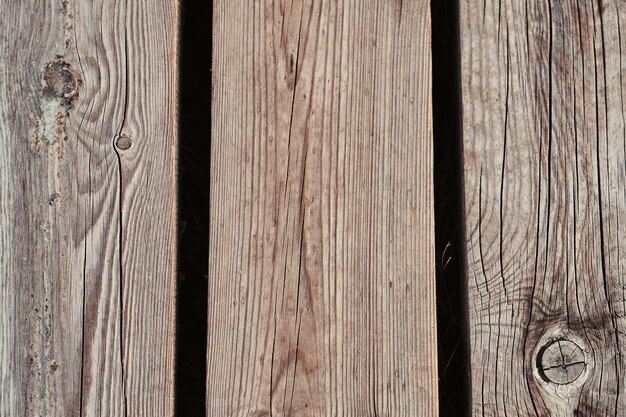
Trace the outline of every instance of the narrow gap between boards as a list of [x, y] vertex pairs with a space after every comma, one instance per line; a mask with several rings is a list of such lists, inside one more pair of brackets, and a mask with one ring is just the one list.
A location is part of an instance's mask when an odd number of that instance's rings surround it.
[[431, 0], [432, 32], [432, 76], [434, 163], [435, 230], [437, 293], [438, 366], [439, 378], [439, 413], [441, 417], [470, 415], [469, 349], [467, 319], [467, 294], [465, 282], [465, 256], [463, 208], [461, 105], [459, 73], [460, 74], [459, 9], [457, 0]]
[[180, 47], [179, 137], [178, 202], [178, 240], [177, 257], [178, 261], [176, 357], [175, 362], [175, 415], [182, 417], [205, 417], [205, 405], [207, 330], [209, 209], [210, 165], [211, 64], [212, 32], [212, 1], [183, 0], [181, 10]]

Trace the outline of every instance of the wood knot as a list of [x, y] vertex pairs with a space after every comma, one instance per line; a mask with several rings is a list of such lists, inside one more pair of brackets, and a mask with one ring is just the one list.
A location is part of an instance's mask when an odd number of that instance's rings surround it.
[[559, 385], [564, 385], [571, 384], [578, 380], [584, 372], [587, 366], [587, 361], [583, 350], [577, 343], [564, 338], [550, 341], [540, 349], [537, 355], [537, 366], [540, 376], [547, 382]]
[[78, 89], [80, 85], [80, 79], [71, 67], [71, 65], [58, 56], [46, 65], [43, 72], [44, 87], [42, 92], [44, 96], [65, 101], [69, 103], [78, 97]]
[[129, 149], [132, 145], [132, 139], [129, 135], [123, 134], [121, 134], [116, 138], [115, 145], [117, 148], [124, 151]]

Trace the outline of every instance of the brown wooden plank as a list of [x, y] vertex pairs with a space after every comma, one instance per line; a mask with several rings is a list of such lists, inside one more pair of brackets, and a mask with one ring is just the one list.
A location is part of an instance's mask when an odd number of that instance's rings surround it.
[[461, 2], [461, 21], [465, 204], [472, 377], [473, 415], [494, 416], [577, 416], [624, 415], [626, 411], [623, 352], [626, 308], [624, 301], [626, 186], [626, 124], [624, 116], [623, 41], [621, 25], [626, 17], [626, 3], [614, 0], [587, 2], [569, 0], [540, 2]]
[[176, 2], [133, 0], [126, 2], [67, 0], [48, 2], [4, 2], [1, 7], [3, 18], [0, 40], [0, 307], [0, 416], [172, 416], [173, 340], [175, 257], [175, 191], [178, 12]]
[[209, 289], [209, 331], [207, 397], [208, 415], [397, 416], [436, 416], [437, 392], [432, 167], [430, 14], [427, 0], [325, 1], [308, 0], [251, 2], [218, 0], [214, 3], [213, 76]]

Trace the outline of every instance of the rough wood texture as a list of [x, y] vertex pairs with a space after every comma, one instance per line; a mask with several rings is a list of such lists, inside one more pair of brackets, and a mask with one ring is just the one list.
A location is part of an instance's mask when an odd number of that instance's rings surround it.
[[430, 11], [428, 0], [354, 0], [341, 2], [316, 0], [237, 1], [217, 0], [214, 4], [212, 142], [209, 279], [208, 416], [435, 416], [437, 408], [436, 338], [432, 176]]
[[0, 44], [0, 417], [27, 416], [172, 416], [173, 338], [175, 255], [175, 190], [178, 10], [175, 2], [133, 0], [126, 2], [68, 0], [45, 2], [3, 2]]
[[[483, 3], [461, 1], [461, 20], [465, 203], [471, 347], [473, 414], [488, 416], [620, 416], [626, 413], [624, 346], [626, 299], [624, 273], [626, 269], [626, 127], [624, 100], [624, 78], [622, 26], [626, 27], [626, 3], [622, 1], [487, 1]], [[545, 351], [561, 340], [561, 353]], [[581, 347], [584, 369], [579, 374], [581, 355], [574, 346]]]

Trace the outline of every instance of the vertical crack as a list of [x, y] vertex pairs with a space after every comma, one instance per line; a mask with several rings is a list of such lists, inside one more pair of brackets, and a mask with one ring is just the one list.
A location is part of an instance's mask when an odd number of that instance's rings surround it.
[[[289, 185], [289, 181], [291, 165], [291, 144], [293, 136], [293, 129], [296, 95], [298, 84], [298, 80], [300, 61], [301, 41], [304, 11], [304, 5], [300, 4], [301, 9], [299, 16], [298, 31], [295, 54], [291, 51], [288, 51], [287, 62], [289, 74], [293, 74], [293, 81], [289, 123], [287, 137], [287, 163], [283, 194], [283, 203], [287, 204]], [[301, 182], [300, 199], [301, 217], [300, 215], [301, 229], [299, 256], [299, 270], [297, 283], [296, 306], [296, 326], [298, 322], [299, 295], [300, 285], [302, 252], [304, 228], [304, 212], [303, 208], [304, 190], [304, 177], [306, 173], [306, 143], [304, 144], [305, 150], [304, 159], [302, 160], [303, 170]], [[278, 314], [278, 290], [274, 302], [274, 326], [272, 342], [272, 351], [270, 368], [269, 395], [269, 400], [270, 416], [273, 416], [274, 394], [274, 370], [277, 326], [279, 321]], [[282, 295], [281, 306], [285, 299], [285, 292], [287, 276], [287, 268], [288, 256], [286, 256], [283, 272]], [[289, 210], [287, 210], [285, 222], [285, 228], [288, 228], [289, 218]], [[282, 407], [284, 413], [285, 407], [286, 393], [286, 384]], [[296, 370], [294, 367], [294, 387], [295, 385]], [[283, 19], [283, 27], [288, 19]], [[296, 365], [298, 352], [297, 347], [296, 349]], [[281, 38], [283, 31], [281, 27]], [[285, 385], [287, 382], [287, 378], [285, 378]], [[293, 399], [293, 388], [292, 395], [291, 402]]]
[[[83, 416], [84, 383], [85, 352], [85, 332], [86, 310], [86, 287], [87, 265], [87, 232], [84, 239], [83, 282], [82, 312], [81, 346], [81, 355], [80, 378], [80, 388], [79, 411], [79, 417]], [[91, 153], [88, 159], [88, 171], [89, 195], [91, 195]], [[80, 125], [78, 130], [80, 131]]]
[[501, 177], [500, 192], [500, 203], [499, 207], [500, 227], [499, 258], [500, 268], [500, 272], [505, 300], [508, 300], [506, 282], [504, 274], [503, 257], [503, 243], [504, 238], [503, 233], [504, 203], [504, 190], [506, 166], [507, 138], [509, 107], [510, 74], [510, 48], [508, 30], [507, 26], [507, 40], [506, 63], [506, 84], [504, 130]]
[[113, 148], [117, 158], [118, 164], [118, 179], [119, 183], [118, 196], [118, 246], [119, 268], [119, 294], [120, 340], [121, 375], [124, 400], [124, 415], [128, 416], [127, 386], [126, 380], [124, 331], [125, 333], [124, 320], [125, 311], [124, 300], [124, 289], [123, 246], [123, 192], [124, 183], [123, 178], [123, 170], [121, 156], [115, 144], [116, 139], [121, 135], [126, 125], [126, 119], [128, 112], [129, 90], [129, 66], [128, 61], [129, 57], [128, 42], [128, 31], [126, 30], [125, 34], [124, 53], [125, 58], [124, 62], [125, 68], [125, 90], [122, 122], [116, 136], [113, 139]]
[[553, 26], [552, 5], [551, 0], [548, 1], [549, 13], [549, 52], [548, 63], [548, 135], [547, 178], [547, 196], [546, 219], [546, 227], [545, 248], [546, 264], [544, 267], [543, 276], [544, 284], [547, 274], [548, 266], [547, 261], [550, 257], [549, 250], [550, 232], [551, 210], [552, 180], [552, 156], [553, 130], [553, 73], [552, 69], [553, 61]]
[[[609, 292], [609, 284], [606, 269], [606, 256], [604, 228], [603, 201], [600, 160], [600, 129], [599, 122], [600, 116], [598, 92], [599, 87], [598, 78], [598, 63], [594, 48], [596, 108], [596, 156], [598, 184], [599, 229], [600, 235], [600, 245], [601, 267], [605, 296], [611, 320], [615, 342], [616, 355], [614, 355], [614, 360], [616, 376], [615, 415], [616, 417], [619, 407], [620, 385], [620, 370], [619, 361], [620, 351], [619, 332], [617, 326], [615, 314], [612, 307], [612, 301]], [[604, 30], [603, 13], [601, 1], [598, 0], [598, 14], [600, 26], [602, 53], [602, 65], [604, 89], [605, 89], [604, 96], [605, 139], [608, 147], [608, 131], [609, 127], [608, 118], [608, 100], [606, 94], [607, 83], [606, 64], [606, 46]]]

